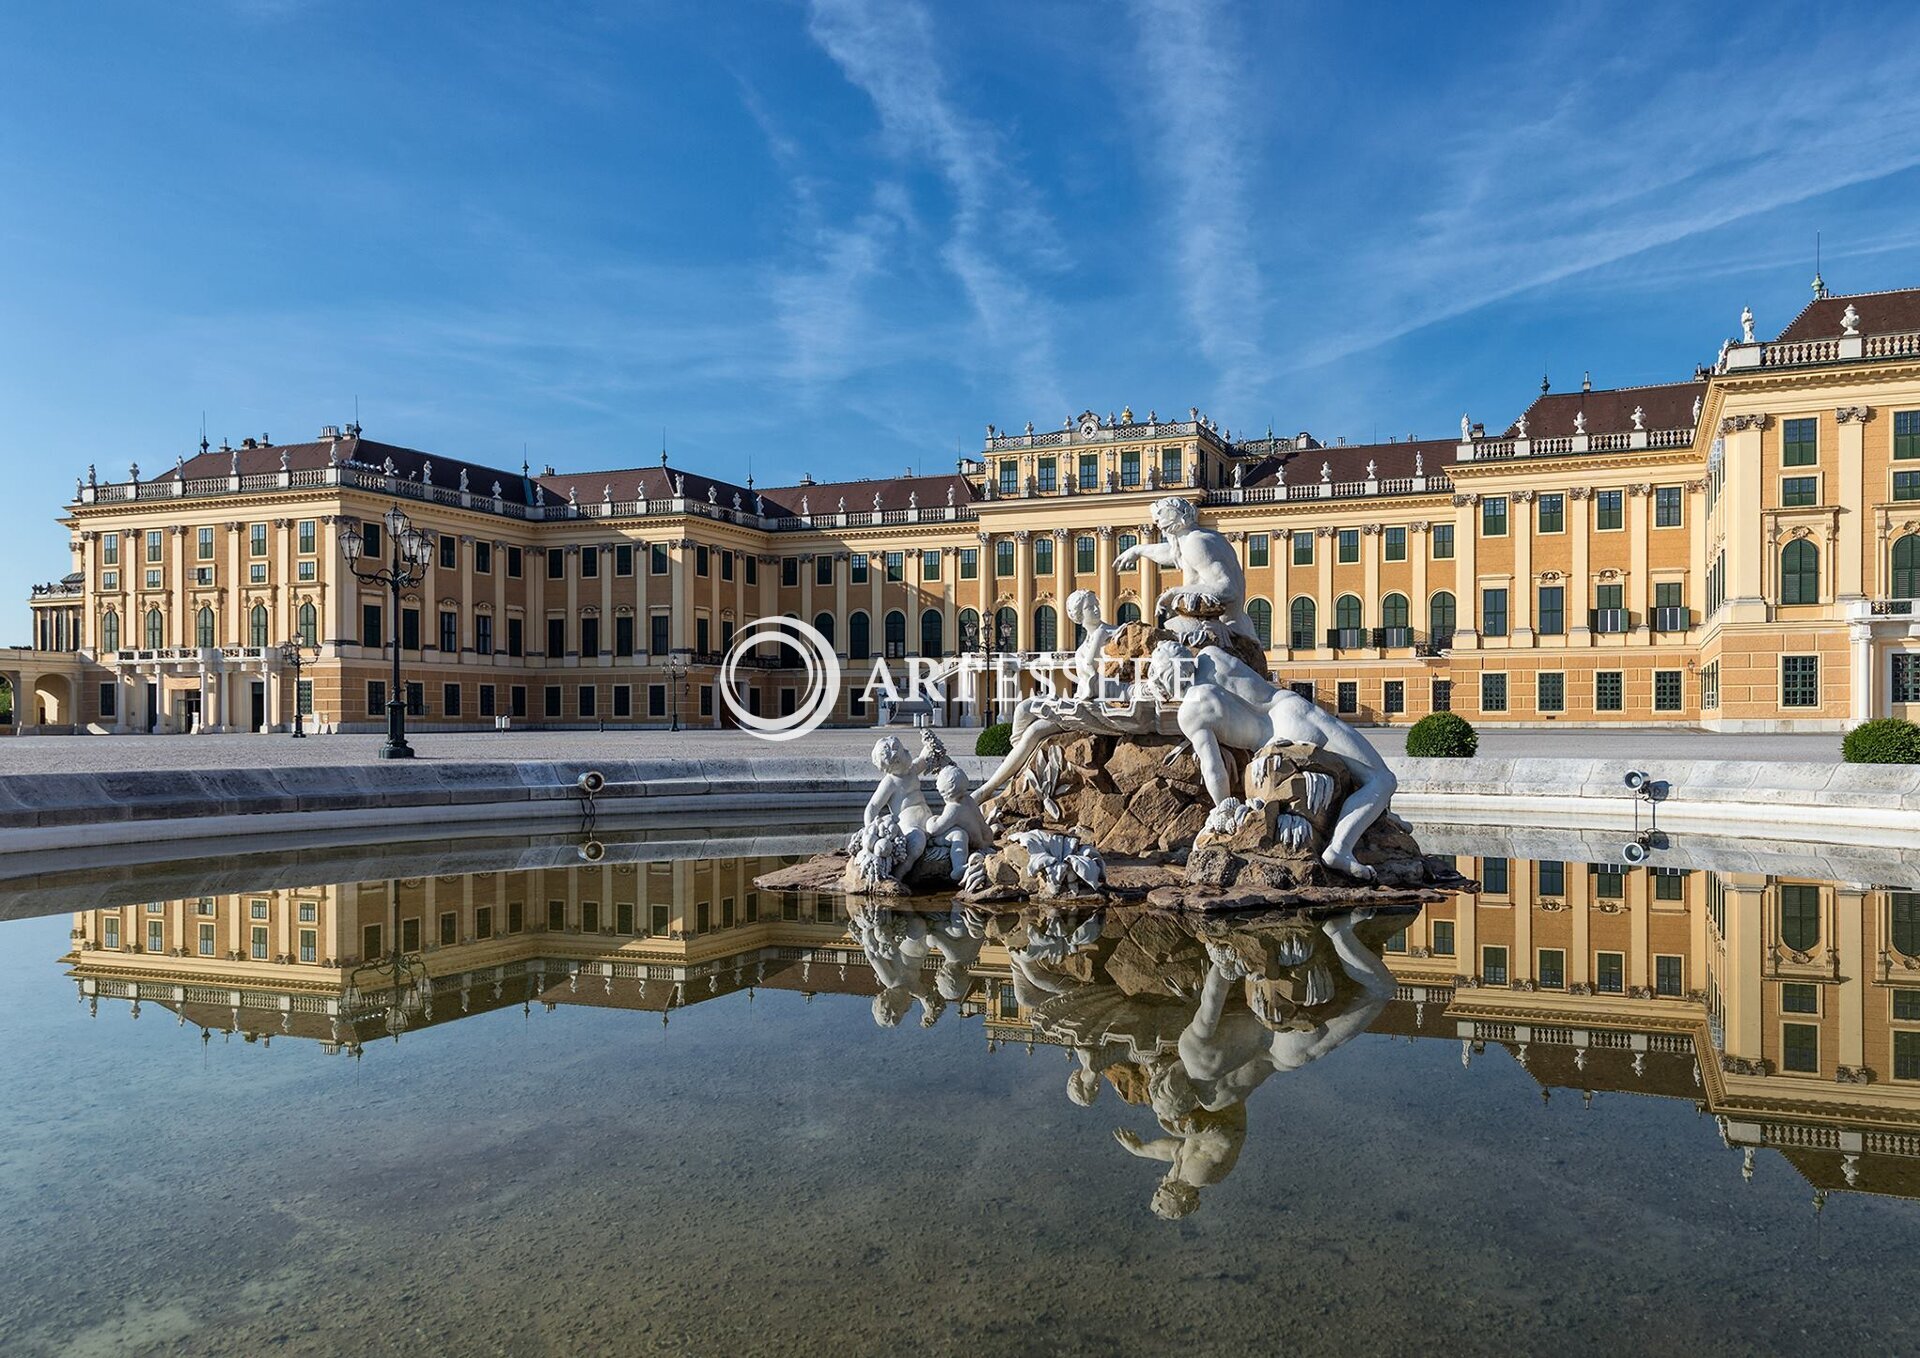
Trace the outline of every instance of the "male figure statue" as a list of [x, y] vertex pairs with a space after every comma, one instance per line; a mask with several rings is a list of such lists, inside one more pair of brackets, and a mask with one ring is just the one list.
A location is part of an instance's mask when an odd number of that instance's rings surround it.
[[1365, 881], [1377, 874], [1354, 857], [1354, 850], [1364, 833], [1387, 808], [1398, 782], [1374, 746], [1351, 727], [1299, 695], [1266, 680], [1238, 658], [1217, 647], [1205, 647], [1196, 659], [1193, 685], [1187, 689], [1177, 712], [1177, 722], [1193, 747], [1208, 791], [1216, 806], [1236, 794], [1221, 745], [1253, 753], [1272, 741], [1295, 742], [1319, 747], [1346, 766], [1358, 783], [1344, 802], [1321, 860], [1329, 867]]
[[1115, 560], [1115, 569], [1124, 568], [1143, 558], [1183, 573], [1183, 585], [1164, 590], [1156, 604], [1156, 614], [1164, 622], [1173, 615], [1190, 611], [1186, 604], [1200, 602], [1196, 596], [1207, 596], [1223, 608], [1218, 621], [1229, 630], [1257, 643], [1257, 635], [1245, 612], [1246, 575], [1230, 543], [1217, 531], [1198, 527], [1196, 505], [1175, 495], [1157, 500], [1151, 508], [1152, 520], [1163, 536], [1159, 544], [1140, 544], [1121, 553]]

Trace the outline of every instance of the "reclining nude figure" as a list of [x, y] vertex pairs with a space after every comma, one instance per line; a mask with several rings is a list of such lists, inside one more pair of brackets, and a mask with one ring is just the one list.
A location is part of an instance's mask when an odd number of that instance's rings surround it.
[[1253, 753], [1272, 741], [1317, 746], [1347, 767], [1357, 784], [1343, 803], [1321, 860], [1329, 867], [1362, 880], [1374, 880], [1376, 871], [1355, 859], [1354, 850], [1367, 829], [1387, 810], [1398, 782], [1376, 749], [1356, 730], [1294, 692], [1271, 683], [1238, 658], [1217, 647], [1203, 647], [1194, 665], [1194, 681], [1184, 694], [1177, 713], [1178, 725], [1193, 747], [1206, 788], [1216, 806], [1237, 794], [1221, 745]]
[[1070, 699], [1042, 697], [1023, 699], [1015, 707], [1011, 723], [1012, 746], [1008, 754], [975, 794], [976, 800], [984, 802], [1016, 776], [1046, 740], [1069, 729], [1059, 714], [1077, 704], [1126, 700], [1129, 684], [1103, 671], [1104, 648], [1120, 628], [1101, 619], [1098, 595], [1083, 588], [1070, 594], [1065, 605], [1067, 620], [1082, 627], [1084, 635], [1074, 654], [1072, 675], [1076, 686]]
[[1115, 558], [1114, 567], [1121, 570], [1144, 558], [1162, 567], [1182, 571], [1182, 585], [1164, 590], [1156, 604], [1156, 616], [1164, 622], [1171, 614], [1183, 611], [1174, 606], [1188, 596], [1208, 596], [1222, 607], [1219, 624], [1259, 645], [1256, 630], [1245, 612], [1245, 573], [1232, 546], [1220, 532], [1199, 527], [1197, 506], [1182, 497], [1172, 496], [1156, 501], [1151, 508], [1152, 521], [1162, 534], [1162, 542], [1132, 546]]

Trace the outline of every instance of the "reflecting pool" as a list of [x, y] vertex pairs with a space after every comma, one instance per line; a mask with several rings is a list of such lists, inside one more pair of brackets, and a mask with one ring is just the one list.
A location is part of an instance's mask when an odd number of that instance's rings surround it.
[[310, 862], [256, 862], [152, 876], [159, 900], [127, 881], [39, 882], [4, 901], [0, 966], [0, 1353], [492, 1352], [1213, 1353], [1311, 1346], [1316, 1353], [1899, 1350], [1920, 1256], [1920, 871], [1897, 849], [1835, 863], [1816, 846], [1680, 844], [1631, 869], [1575, 833], [1420, 828], [1484, 890], [1409, 913], [1188, 919], [1135, 910], [907, 911], [756, 892], [752, 880], [805, 850], [763, 842], [615, 842], [597, 863], [560, 844], [417, 857], [430, 875], [318, 881]]

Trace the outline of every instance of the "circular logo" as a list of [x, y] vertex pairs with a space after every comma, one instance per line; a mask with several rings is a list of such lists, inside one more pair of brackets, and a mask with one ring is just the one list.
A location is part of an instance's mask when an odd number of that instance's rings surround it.
[[[737, 632], [720, 665], [718, 675], [721, 701], [743, 729], [763, 739], [786, 741], [805, 735], [823, 725], [840, 692], [841, 670], [832, 645], [816, 628], [796, 618], [768, 617], [754, 621]], [[736, 671], [751, 649], [764, 641], [778, 641], [798, 652], [807, 678], [806, 690], [792, 713], [768, 718], [748, 711], [735, 693]]]

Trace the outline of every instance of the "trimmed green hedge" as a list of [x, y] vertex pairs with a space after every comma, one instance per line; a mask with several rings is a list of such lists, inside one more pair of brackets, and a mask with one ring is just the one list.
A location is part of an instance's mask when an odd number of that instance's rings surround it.
[[1002, 757], [1011, 752], [1011, 723], [999, 722], [984, 728], [977, 739], [975, 753], [981, 756]]
[[1458, 715], [1448, 712], [1437, 712], [1422, 718], [1408, 730], [1406, 751], [1409, 756], [1431, 758], [1471, 758], [1477, 752], [1478, 736], [1473, 726]]
[[1844, 761], [1851, 763], [1892, 764], [1920, 764], [1920, 727], [1910, 721], [1892, 718], [1867, 721], [1847, 732], [1843, 738], [1842, 750]]

